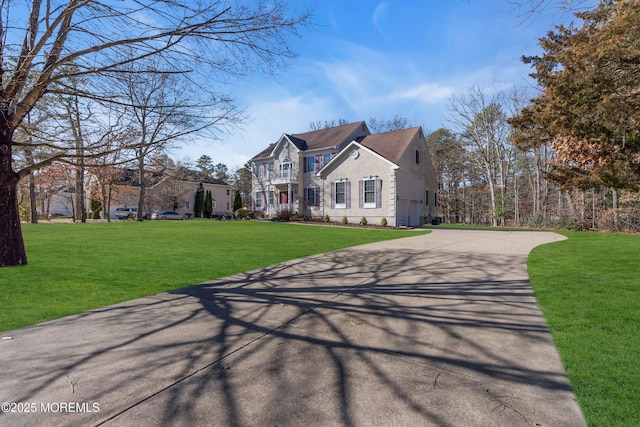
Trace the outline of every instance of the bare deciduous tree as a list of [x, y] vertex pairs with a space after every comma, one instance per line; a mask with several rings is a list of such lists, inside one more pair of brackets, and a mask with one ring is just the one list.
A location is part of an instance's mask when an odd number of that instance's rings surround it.
[[[78, 155], [73, 144], [51, 144], [49, 157], [14, 170], [13, 153], [16, 146], [30, 141], [14, 142], [14, 133], [47, 92], [67, 93], [102, 102], [113, 102], [110, 84], [88, 84], [86, 91], [79, 91], [69, 84], [71, 78], [99, 79], [102, 83], [121, 75], [122, 69], [143, 59], [154, 57], [173, 72], [187, 75], [194, 91], [211, 92], [210, 88], [226, 81], [230, 75], [242, 74], [252, 69], [272, 72], [280, 69], [294, 56], [286, 39], [309, 20], [309, 14], [292, 12], [284, 0], [266, 1], [258, 0], [248, 5], [218, 0], [203, 2], [184, 2], [176, 0], [144, 0], [133, 2], [116, 2], [96, 0], [80, 0], [54, 1], [30, 0], [23, 3], [0, 1], [0, 73], [2, 84], [0, 96], [0, 237], [3, 243], [0, 247], [0, 266], [27, 264], [27, 259], [20, 224], [17, 197], [17, 182], [33, 171], [57, 161], [70, 161]], [[105, 152], [96, 148], [93, 155], [98, 156]], [[131, 54], [123, 57], [123, 50]]]
[[[570, 14], [592, 7], [595, 0], [506, 0], [507, 3], [512, 6], [515, 12], [525, 21], [530, 20], [543, 13], [551, 11], [555, 14], [564, 16]], [[611, 0], [601, 0], [602, 3], [606, 3]]]
[[338, 118], [340, 119], [333, 119], [329, 121], [325, 120], [324, 123], [321, 121], [310, 122], [310, 129], [313, 131], [325, 129], [329, 128], [343, 125], [348, 124], [347, 120], [343, 118]]
[[478, 87], [472, 87], [466, 95], [453, 97], [449, 106], [450, 115], [449, 120], [455, 131], [459, 133], [463, 142], [467, 145], [471, 160], [478, 168], [489, 190], [491, 203], [493, 225], [497, 225], [497, 219], [503, 220], [506, 200], [507, 181], [512, 171], [513, 156], [515, 148], [511, 141], [511, 130], [505, 110], [509, 100], [506, 93], [498, 88], [489, 90]]
[[408, 118], [397, 115], [396, 114], [393, 118], [389, 119], [371, 117], [368, 122], [368, 126], [372, 133], [383, 133], [392, 131], [405, 129], [416, 126]]

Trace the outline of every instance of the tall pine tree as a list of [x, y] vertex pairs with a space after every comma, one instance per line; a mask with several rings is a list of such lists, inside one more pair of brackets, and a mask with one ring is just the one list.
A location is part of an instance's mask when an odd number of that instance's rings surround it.
[[198, 218], [202, 218], [203, 213], [204, 209], [205, 199], [205, 192], [201, 181], [195, 195], [194, 210], [194, 217]]
[[518, 131], [519, 145], [530, 146], [549, 143], [556, 154], [552, 172], [547, 176], [562, 186], [587, 188], [596, 187], [637, 190], [640, 185], [640, 47], [640, 1], [602, 1], [595, 10], [577, 14], [584, 22], [580, 28], [559, 26], [539, 42], [544, 51], [543, 55], [523, 58], [524, 62], [532, 65], [536, 71], [532, 74], [543, 91], [510, 122]]
[[213, 201], [212, 194], [210, 190], [207, 190], [206, 193], [204, 204], [204, 210], [203, 214], [205, 218], [211, 218], [213, 209]]
[[234, 212], [242, 208], [242, 199], [239, 191], [237, 189], [235, 193], [233, 208], [234, 206]]

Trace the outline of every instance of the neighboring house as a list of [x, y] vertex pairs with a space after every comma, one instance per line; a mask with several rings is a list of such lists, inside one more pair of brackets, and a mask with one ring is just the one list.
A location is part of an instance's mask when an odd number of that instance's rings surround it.
[[37, 196], [41, 199], [41, 206], [37, 208], [38, 213], [39, 215], [48, 214], [49, 217], [74, 217], [75, 209], [75, 199], [76, 197], [75, 188], [70, 186], [63, 186], [54, 189], [50, 188], [47, 193], [40, 191]]
[[[205, 191], [211, 191], [213, 202], [212, 214], [228, 216], [233, 215], [233, 194], [232, 187], [223, 181], [209, 177], [197, 172], [181, 168], [170, 175], [154, 174], [149, 174], [149, 180], [147, 184], [143, 215], [149, 215], [156, 212], [169, 211], [175, 211], [181, 214], [193, 215], [195, 196], [201, 182]], [[115, 213], [117, 208], [126, 207], [138, 207], [139, 184], [133, 171], [127, 171], [123, 180], [118, 185], [111, 204], [110, 217], [115, 220]]]
[[328, 215], [331, 221], [340, 221], [345, 216], [349, 223], [358, 223], [364, 216], [369, 224], [380, 224], [383, 217], [390, 226], [418, 226], [430, 221], [436, 215], [437, 181], [422, 129], [418, 127], [379, 134], [371, 134], [363, 121], [345, 125], [299, 134], [283, 134], [279, 140], [251, 159], [253, 170], [252, 190], [254, 210], [264, 211], [267, 216], [275, 216], [284, 210], [313, 219], [321, 219]]

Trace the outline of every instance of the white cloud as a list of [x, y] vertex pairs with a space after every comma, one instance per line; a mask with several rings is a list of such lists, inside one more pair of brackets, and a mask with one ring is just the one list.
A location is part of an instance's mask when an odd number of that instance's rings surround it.
[[381, 2], [376, 8], [372, 16], [372, 23], [378, 32], [384, 36], [382, 25], [382, 21], [384, 18], [385, 13], [388, 8], [388, 2]]
[[[248, 106], [246, 112], [251, 118], [242, 131], [222, 136], [222, 141], [196, 147], [198, 151], [189, 156], [195, 159], [204, 154], [210, 155], [216, 163], [221, 162], [232, 168], [240, 166], [279, 138], [284, 133], [298, 133], [308, 131], [311, 122], [343, 118], [349, 121], [367, 120], [371, 117], [391, 118], [395, 115], [404, 116], [418, 124], [424, 124], [426, 130], [439, 128], [448, 102], [452, 95], [464, 94], [472, 86], [482, 86], [498, 81], [510, 86], [519, 82], [525, 83], [528, 70], [509, 51], [496, 48], [494, 54], [470, 59], [464, 51], [429, 51], [429, 45], [417, 50], [391, 49], [386, 51], [378, 42], [367, 44], [358, 38], [349, 38], [349, 32], [345, 30], [345, 35], [320, 37], [321, 43], [302, 53], [300, 58], [279, 78], [281, 85], [263, 79], [249, 80], [238, 86], [236, 94], [240, 102]], [[391, 23], [390, 2], [382, 1], [377, 6], [371, 18], [374, 27], [382, 34], [384, 29], [391, 32], [398, 30]], [[328, 25], [334, 35], [339, 34], [338, 21], [330, 17]]]
[[250, 118], [241, 130], [225, 135], [221, 135], [221, 141], [209, 142], [197, 141], [176, 151], [179, 157], [188, 156], [192, 161], [204, 154], [209, 155], [215, 163], [223, 163], [231, 169], [243, 166], [246, 162], [272, 143], [276, 142], [283, 133], [301, 133], [310, 130], [310, 122], [334, 118], [334, 111], [329, 104], [328, 100], [308, 93], [298, 96], [288, 96], [275, 86], [271, 92], [271, 98], [277, 100], [260, 102], [256, 100], [248, 106], [247, 113]]
[[424, 103], [433, 104], [448, 100], [455, 92], [455, 90], [452, 86], [430, 83], [422, 83], [409, 89], [397, 92], [391, 95], [389, 98], [401, 100], [415, 100]]

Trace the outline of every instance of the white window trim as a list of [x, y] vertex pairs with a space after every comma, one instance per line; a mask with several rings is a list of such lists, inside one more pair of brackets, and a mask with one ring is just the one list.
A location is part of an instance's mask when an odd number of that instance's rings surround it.
[[[347, 204], [346, 203], [347, 192], [346, 189], [346, 179], [339, 179], [334, 182], [335, 188], [335, 192], [334, 196], [336, 200], [335, 201], [335, 209], [346, 209]], [[337, 203], [337, 194], [338, 196], [337, 185], [339, 183], [343, 183], [344, 185], [344, 191], [343, 191], [345, 203]]]
[[[363, 208], [368, 209], [377, 208], [376, 192], [377, 194], [377, 183], [378, 177], [365, 177], [363, 180], [363, 190], [362, 194], [363, 200]], [[365, 202], [366, 198], [366, 184], [367, 180], [373, 182], [373, 202]]]

